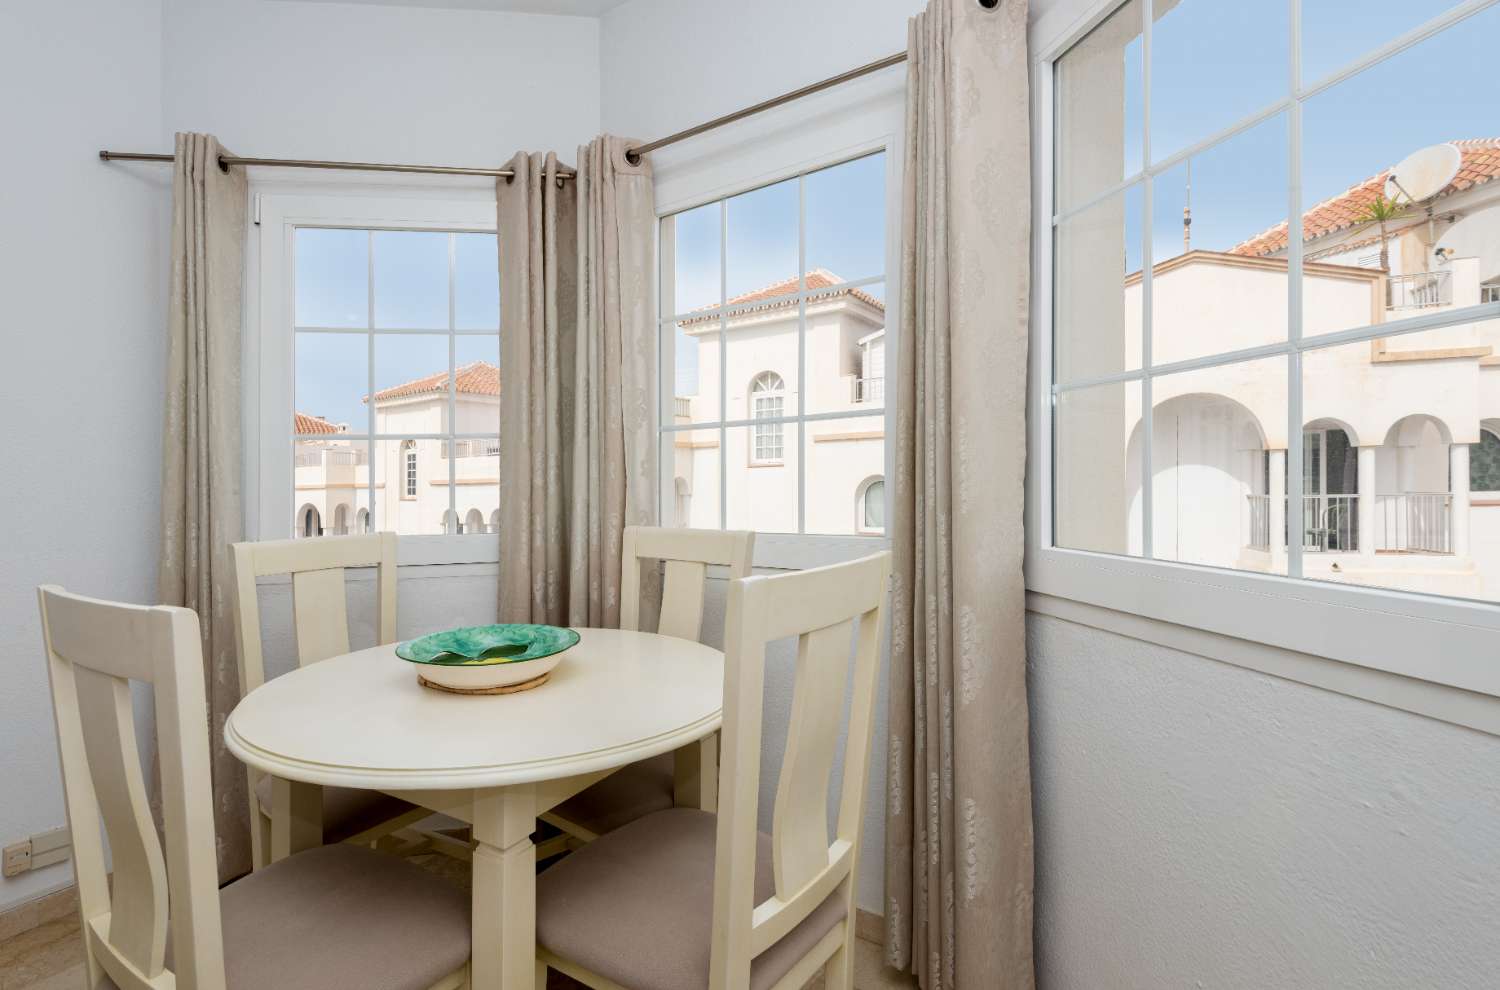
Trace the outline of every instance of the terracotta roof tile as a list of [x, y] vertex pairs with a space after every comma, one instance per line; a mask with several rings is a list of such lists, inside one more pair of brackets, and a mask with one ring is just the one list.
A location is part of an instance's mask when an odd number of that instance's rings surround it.
[[[1386, 180], [1393, 170], [1393, 166], [1314, 206], [1303, 214], [1303, 231], [1304, 243], [1348, 229], [1360, 223], [1366, 209], [1383, 192]], [[1440, 199], [1491, 181], [1500, 175], [1500, 138], [1451, 141], [1461, 151], [1461, 163], [1457, 176], [1435, 197]], [[1288, 223], [1282, 222], [1236, 245], [1229, 253], [1250, 256], [1268, 256], [1284, 250], [1288, 247]]]
[[295, 411], [295, 433], [300, 435], [305, 434], [331, 434], [345, 432], [341, 427], [320, 417]]
[[[785, 297], [793, 296], [798, 292], [799, 278], [794, 276], [731, 298], [725, 303], [729, 307], [740, 307], [763, 301], [764, 305], [752, 305], [733, 315], [753, 312], [762, 312], [796, 305], [795, 299]], [[825, 269], [819, 268], [807, 273], [807, 290], [811, 292], [828, 289], [835, 289], [846, 282], [843, 278]], [[819, 300], [849, 295], [883, 312], [885, 304], [860, 288], [855, 287], [819, 294]], [[716, 318], [709, 315], [682, 320], [680, 326], [699, 324]], [[718, 309], [715, 305], [701, 307], [693, 312], [705, 312]]]
[[[482, 361], [477, 361], [456, 369], [456, 391], [461, 394], [470, 394], [498, 396], [500, 392], [499, 371], [498, 366]], [[377, 401], [415, 396], [429, 393], [442, 393], [448, 391], [449, 383], [448, 373], [443, 371], [378, 391], [374, 397]]]

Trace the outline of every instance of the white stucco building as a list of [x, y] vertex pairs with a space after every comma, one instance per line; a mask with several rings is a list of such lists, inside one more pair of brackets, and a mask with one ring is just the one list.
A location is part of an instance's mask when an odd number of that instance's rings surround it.
[[843, 414], [850, 418], [740, 425], [720, 431], [718, 425], [666, 435], [673, 462], [673, 524], [718, 528], [722, 468], [727, 526], [767, 532], [798, 532], [798, 468], [805, 468], [804, 532], [830, 534], [878, 534], [884, 532], [885, 429], [884, 424], [885, 310], [882, 302], [863, 288], [845, 286], [838, 275], [819, 268], [807, 274], [805, 365], [799, 361], [798, 277], [794, 276], [726, 301], [732, 312], [721, 326], [717, 314], [683, 320], [678, 327], [696, 349], [696, 389], [679, 387], [674, 410], [676, 424], [718, 423], [722, 389], [725, 422], [797, 416], [800, 404], [807, 414]]
[[[1284, 573], [1287, 538], [1302, 539], [1307, 576], [1500, 601], [1500, 322], [1492, 319], [1306, 352], [1302, 361], [1303, 506], [1287, 506], [1288, 374], [1282, 356], [1153, 377], [1151, 458], [1154, 554], [1164, 559]], [[1385, 239], [1366, 211], [1387, 186], [1390, 168], [1307, 210], [1303, 218], [1303, 332], [1306, 337], [1500, 300], [1500, 140], [1453, 141], [1462, 163], [1449, 185], [1386, 225]], [[1165, 364], [1282, 341], [1287, 327], [1287, 223], [1282, 223], [1223, 252], [1188, 250], [1152, 267], [1153, 363]], [[1066, 394], [1058, 415], [1058, 469], [1077, 485], [1095, 467], [1102, 484], [1124, 477], [1124, 498], [1094, 489], [1057, 505], [1059, 533], [1087, 533], [1087, 548], [1136, 553], [1143, 551], [1141, 388], [1133, 383]], [[1118, 321], [1125, 355], [1141, 354], [1141, 272], [1127, 276]], [[1117, 412], [1121, 431], [1116, 465], [1089, 462], [1106, 444], [1080, 436]], [[1125, 506], [1125, 518], [1109, 518], [1110, 505]]]
[[[369, 445], [363, 440], [343, 439], [350, 427], [300, 412], [296, 414], [296, 433], [321, 437], [296, 441], [294, 478], [296, 506], [294, 524], [296, 537], [392, 530], [404, 534], [489, 533], [498, 532], [499, 480], [498, 439], [413, 439], [376, 441], [374, 472], [374, 518], [371, 517]], [[450, 429], [450, 380], [446, 370], [379, 391], [374, 394], [377, 434], [491, 433], [497, 429], [499, 410], [499, 374], [496, 365], [480, 361], [456, 369]], [[456, 508], [449, 508], [450, 479]]]

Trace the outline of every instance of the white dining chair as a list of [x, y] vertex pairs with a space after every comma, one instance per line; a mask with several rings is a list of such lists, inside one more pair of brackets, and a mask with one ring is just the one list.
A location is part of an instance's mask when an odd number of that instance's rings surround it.
[[[234, 616], [242, 697], [265, 682], [257, 578], [276, 575], [291, 576], [294, 633], [299, 667], [350, 651], [345, 584], [345, 568], [376, 567], [377, 643], [386, 645], [396, 640], [397, 565], [395, 533], [368, 534], [232, 544], [236, 584]], [[429, 816], [429, 812], [375, 790], [323, 787], [323, 828], [325, 841], [371, 844]], [[253, 869], [259, 869], [271, 861], [273, 777], [248, 767]]]
[[[753, 562], [754, 532], [628, 526], [623, 535], [621, 598], [621, 629], [640, 630], [642, 566], [662, 566], [661, 606], [655, 630], [660, 634], [701, 642], [705, 582], [708, 566], [724, 566], [730, 580], [748, 576]], [[543, 820], [576, 839], [586, 842], [653, 812], [677, 806], [713, 809], [717, 791], [717, 737], [711, 737], [682, 749], [625, 766], [542, 816]]]
[[[890, 555], [882, 553], [853, 562], [775, 577], [752, 577], [731, 582], [726, 633], [722, 789], [718, 814], [683, 807], [657, 812], [590, 842], [540, 875], [537, 881], [538, 987], [544, 986], [545, 968], [554, 968], [598, 990], [794, 990], [825, 965], [828, 989], [850, 990], [853, 978], [854, 886], [869, 762]], [[769, 835], [757, 830], [766, 643], [789, 637], [798, 638], [791, 712]], [[848, 688], [850, 700], [836, 828], [830, 843], [828, 825], [829, 788]]]
[[[204, 673], [197, 615], [184, 608], [132, 606], [77, 596], [53, 586], [43, 586], [39, 598], [86, 951], [87, 986], [100, 990], [266, 990], [323, 990], [330, 987], [381, 987], [390, 990], [454, 990], [467, 985], [470, 950], [469, 895], [403, 860], [348, 845], [321, 847], [291, 856], [218, 890]], [[154, 702], [164, 841], [160, 840], [148, 805], [129, 682], [149, 684]], [[107, 867], [100, 820], [108, 837], [111, 864]]]

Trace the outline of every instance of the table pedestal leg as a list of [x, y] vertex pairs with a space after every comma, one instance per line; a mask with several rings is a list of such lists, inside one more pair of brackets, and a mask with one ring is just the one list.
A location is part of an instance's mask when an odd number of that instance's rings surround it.
[[271, 841], [270, 860], [275, 862], [297, 852], [323, 845], [322, 786], [272, 777]]
[[688, 807], [712, 812], [717, 810], [718, 770], [718, 733], [713, 733], [700, 740], [674, 751], [674, 805], [678, 807]]
[[528, 784], [474, 793], [472, 834], [476, 843], [472, 864], [472, 990], [544, 990], [536, 986], [535, 925], [535, 849], [529, 837], [535, 827], [536, 797]]

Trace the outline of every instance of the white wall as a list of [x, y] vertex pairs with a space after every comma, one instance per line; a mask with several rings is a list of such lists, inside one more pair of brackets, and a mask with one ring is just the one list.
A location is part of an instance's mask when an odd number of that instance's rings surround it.
[[[161, 124], [161, 14], [159, 0], [77, 0], [64, 4], [7, 4], [0, 8], [0, 76], [7, 150], [0, 160], [0, 300], [0, 364], [6, 380], [1, 395], [8, 466], [0, 494], [0, 536], [5, 560], [0, 577], [0, 839], [6, 844], [65, 821], [34, 586], [49, 581], [86, 593], [149, 601], [155, 592], [169, 186], [160, 171], [138, 172], [105, 165], [95, 155], [101, 147], [156, 149], [167, 139]], [[69, 867], [56, 866], [0, 882], [0, 909], [70, 881]], [[81, 403], [96, 414], [81, 420], [66, 413]]]
[[557, 150], [570, 162], [576, 146], [599, 131], [599, 27], [597, 19], [376, 5], [227, 0], [166, 0], [165, 124], [170, 129], [214, 132], [230, 149], [245, 156], [319, 158], [497, 167], [519, 150]]
[[1032, 615], [1028, 624], [1037, 860], [1036, 911], [1038, 983], [1046, 987], [1383, 988], [1492, 986], [1500, 961], [1492, 924], [1500, 906], [1500, 781], [1500, 738], [1045, 616]]

